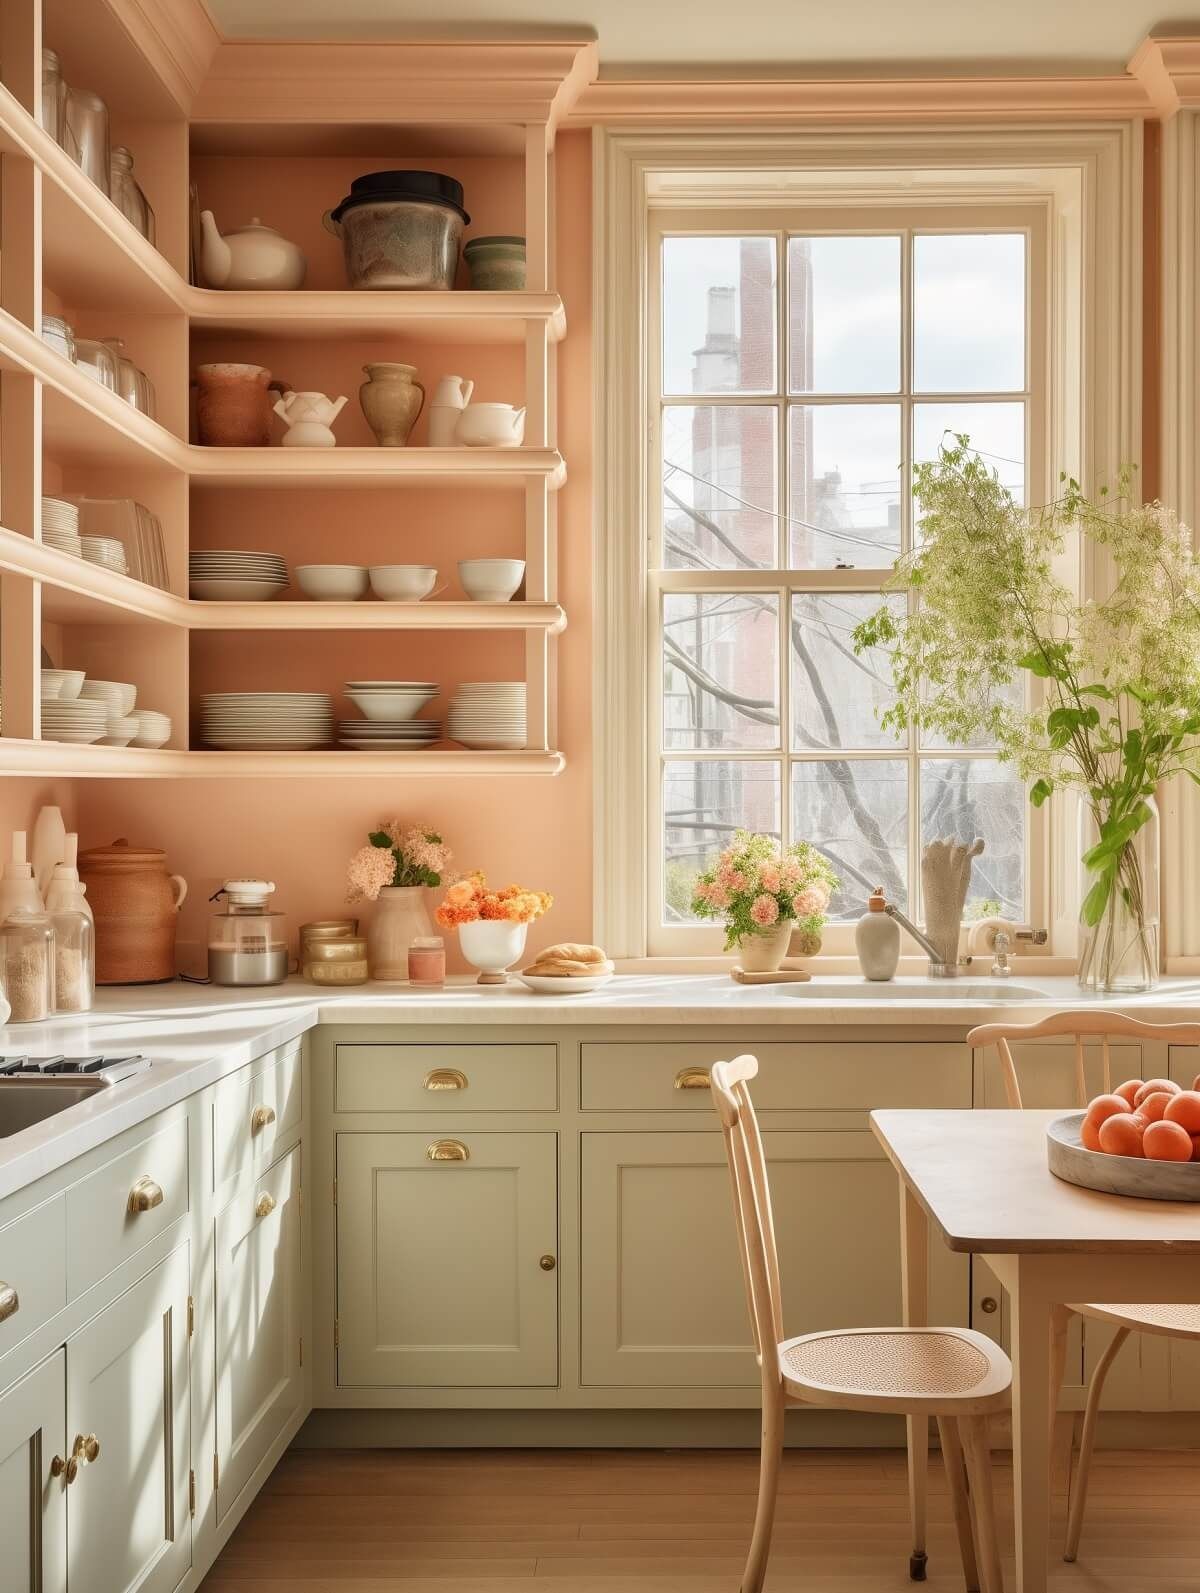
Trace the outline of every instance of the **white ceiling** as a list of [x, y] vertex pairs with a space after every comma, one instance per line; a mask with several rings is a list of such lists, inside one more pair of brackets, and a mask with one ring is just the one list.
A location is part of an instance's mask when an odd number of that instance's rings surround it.
[[839, 5], [827, 0], [205, 0], [215, 21], [228, 38], [391, 39], [545, 33], [577, 28], [598, 34], [605, 75], [676, 75], [694, 65], [709, 74], [736, 73], [737, 67], [758, 63], [769, 75], [800, 76], [841, 66], [882, 72], [921, 62], [953, 73], [987, 62], [994, 72], [1000, 62], [1021, 70], [1108, 71], [1122, 67], [1144, 35], [1160, 24], [1200, 24], [1200, 0], [1185, 0], [1168, 14], [1161, 9], [1172, 0], [843, 0]]

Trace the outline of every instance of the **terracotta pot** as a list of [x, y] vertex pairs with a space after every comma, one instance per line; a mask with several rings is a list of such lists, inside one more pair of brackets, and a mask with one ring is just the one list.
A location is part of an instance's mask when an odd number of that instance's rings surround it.
[[95, 918], [96, 984], [132, 984], [166, 981], [175, 977], [175, 946], [178, 912], [187, 894], [187, 884], [180, 876], [168, 874], [163, 850], [131, 846], [124, 838], [109, 845], [80, 853], [77, 868]]
[[223, 362], [198, 365], [196, 372], [197, 399], [196, 406], [198, 441], [204, 446], [265, 447], [271, 443], [272, 391], [282, 393], [289, 390], [288, 384], [273, 378], [267, 369], [251, 364]]
[[739, 965], [747, 972], [773, 972], [778, 970], [787, 952], [794, 925], [792, 919], [784, 919], [765, 932], [743, 937], [738, 944]]
[[369, 379], [358, 389], [363, 414], [381, 447], [404, 447], [425, 403], [425, 388], [416, 378], [416, 367], [401, 363], [383, 362], [364, 365], [363, 370]]

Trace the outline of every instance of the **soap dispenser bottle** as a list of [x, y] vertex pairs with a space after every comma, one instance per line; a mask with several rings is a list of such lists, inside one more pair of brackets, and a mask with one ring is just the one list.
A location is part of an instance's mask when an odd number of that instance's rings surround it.
[[0, 925], [14, 912], [22, 911], [38, 913], [43, 912], [43, 901], [34, 878], [34, 871], [27, 854], [27, 834], [23, 830], [12, 833], [11, 856], [0, 877]]
[[886, 901], [882, 886], [878, 886], [868, 899], [868, 911], [858, 922], [855, 929], [856, 950], [864, 978], [871, 981], [890, 981], [896, 973], [900, 951], [900, 927], [886, 911]]

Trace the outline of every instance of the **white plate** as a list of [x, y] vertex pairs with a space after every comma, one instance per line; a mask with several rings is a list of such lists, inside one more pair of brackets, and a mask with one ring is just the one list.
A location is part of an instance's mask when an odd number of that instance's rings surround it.
[[287, 582], [261, 583], [235, 579], [202, 579], [190, 578], [189, 583], [189, 596], [194, 599], [205, 601], [269, 601], [287, 588]]
[[205, 703], [313, 703], [331, 704], [332, 700], [329, 694], [316, 692], [278, 692], [277, 691], [246, 691], [203, 694], [201, 701]]
[[376, 692], [387, 692], [391, 693], [431, 691], [440, 689], [437, 682], [399, 681], [393, 682], [377, 681], [361, 682], [348, 680], [345, 684], [346, 690], [365, 694]]
[[593, 976], [565, 976], [561, 977], [529, 975], [518, 971], [517, 977], [528, 988], [538, 994], [561, 996], [586, 993], [598, 990], [614, 978], [612, 972]]

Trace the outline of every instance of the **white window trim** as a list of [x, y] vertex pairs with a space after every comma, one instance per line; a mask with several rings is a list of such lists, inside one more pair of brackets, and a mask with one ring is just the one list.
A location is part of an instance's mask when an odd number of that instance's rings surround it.
[[[596, 771], [594, 861], [595, 936], [615, 958], [645, 959], [649, 836], [644, 796], [647, 776], [648, 540], [644, 533], [648, 483], [646, 360], [650, 202], [718, 206], [723, 184], [736, 190], [738, 202], [773, 206], [812, 203], [832, 190], [867, 202], [896, 197], [895, 172], [904, 171], [904, 195], [932, 200], [1041, 200], [1048, 208], [1051, 285], [1047, 450], [1050, 480], [1064, 469], [1088, 486], [1114, 480], [1121, 464], [1141, 458], [1142, 131], [1131, 121], [1082, 127], [855, 129], [785, 133], [607, 133], [598, 129], [594, 139], [596, 394], [596, 644], [593, 705]], [[1073, 959], [1077, 951], [1076, 816], [1060, 802], [1045, 827], [1051, 953]], [[1074, 572], [1086, 590], [1096, 589], [1104, 573], [1091, 568]]]

